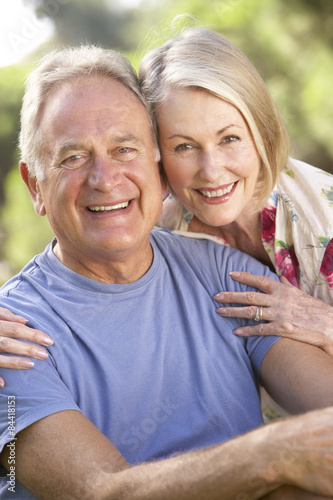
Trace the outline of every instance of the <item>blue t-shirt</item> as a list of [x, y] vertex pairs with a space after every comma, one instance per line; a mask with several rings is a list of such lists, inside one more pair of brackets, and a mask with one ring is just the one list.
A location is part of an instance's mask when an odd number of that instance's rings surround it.
[[[225, 290], [242, 291], [251, 288], [234, 281], [229, 275], [230, 270], [242, 270], [276, 277], [264, 266], [244, 253], [208, 240], [197, 240], [176, 236], [165, 230], [153, 230], [151, 240], [154, 256], [152, 265], [146, 274], [136, 282], [125, 284], [106, 284], [83, 277], [65, 267], [55, 256], [50, 244], [43, 254], [36, 257], [14, 278], [1, 289], [0, 305], [29, 319], [29, 325], [51, 334], [55, 342], [49, 350], [49, 359], [37, 362], [30, 371], [1, 370], [7, 384], [1, 392], [0, 449], [12, 442], [14, 435], [47, 415], [64, 410], [80, 410], [119, 450], [130, 464], [167, 457], [174, 453], [212, 445], [259, 426], [262, 422], [258, 385], [261, 362], [277, 337], [238, 337], [232, 333], [235, 328], [245, 324], [246, 320], [220, 317], [216, 312], [215, 293]], [[0, 486], [1, 498], [13, 498], [8, 475]], [[17, 498], [34, 498], [16, 479], [15, 488]]]

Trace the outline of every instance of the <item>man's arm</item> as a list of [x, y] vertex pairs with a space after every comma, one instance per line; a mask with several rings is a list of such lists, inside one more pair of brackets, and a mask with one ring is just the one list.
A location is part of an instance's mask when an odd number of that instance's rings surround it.
[[273, 399], [291, 414], [296, 414], [333, 405], [333, 358], [327, 354], [321, 349], [314, 346], [286, 338], [281, 338], [268, 351], [262, 363], [261, 370], [261, 380], [262, 384]]
[[[295, 485], [314, 492], [329, 495], [333, 495], [333, 407], [285, 421], [276, 422], [211, 448], [173, 457], [165, 460], [130, 467], [115, 448], [80, 412], [74, 411], [59, 412], [42, 419], [19, 433], [16, 445], [16, 474], [18, 479], [36, 495], [47, 500], [62, 498], [77, 498], [81, 500], [102, 499], [158, 500], [163, 499], [193, 500], [197, 499], [252, 500], [262, 498], [283, 484]], [[3, 452], [0, 462], [6, 467], [7, 458]]]
[[262, 500], [328, 500], [333, 498], [333, 497], [329, 496], [318, 495], [311, 493], [299, 488], [291, 486], [282, 487], [263, 497]]
[[[16, 477], [37, 496], [48, 500], [62, 498], [77, 498], [81, 500], [100, 499], [172, 499], [219, 499], [226, 486], [231, 500], [240, 491], [241, 479], [244, 475], [244, 489], [256, 491], [257, 485], [250, 487], [246, 484], [250, 476], [255, 474], [258, 465], [252, 460], [247, 463], [239, 460], [243, 454], [243, 443], [236, 443], [223, 449], [216, 447], [201, 451], [177, 456], [170, 459], [152, 463], [147, 463], [131, 468], [109, 440], [96, 429], [79, 411], [63, 411], [44, 418], [19, 433], [16, 445]], [[6, 467], [7, 457], [2, 453], [1, 462]], [[273, 484], [266, 488], [268, 492], [277, 486]], [[228, 499], [227, 495], [222, 497]]]

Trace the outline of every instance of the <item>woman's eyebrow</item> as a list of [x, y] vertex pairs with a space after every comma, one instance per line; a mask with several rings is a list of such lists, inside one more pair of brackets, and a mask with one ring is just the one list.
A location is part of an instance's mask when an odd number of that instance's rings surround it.
[[[232, 123], [220, 129], [216, 132], [216, 135], [218, 135], [222, 134], [230, 128], [236, 127], [237, 128], [241, 128], [241, 126], [236, 124], [234, 124]], [[168, 139], [179, 138], [181, 138], [187, 140], [193, 140], [193, 138], [189, 136], [180, 133], [176, 133], [168, 137]]]
[[228, 125], [217, 131], [217, 135], [223, 134], [225, 132], [230, 128], [242, 128], [241, 125], [236, 124], [232, 123], [233, 124]]

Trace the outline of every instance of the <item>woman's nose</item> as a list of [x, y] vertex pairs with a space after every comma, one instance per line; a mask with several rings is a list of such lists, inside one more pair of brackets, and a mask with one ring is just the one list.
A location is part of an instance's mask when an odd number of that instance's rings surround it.
[[203, 180], [208, 181], [212, 183], [217, 181], [221, 176], [222, 171], [225, 169], [225, 163], [224, 156], [219, 152], [215, 152], [210, 151], [206, 152], [203, 152], [201, 156], [201, 169], [200, 176]]

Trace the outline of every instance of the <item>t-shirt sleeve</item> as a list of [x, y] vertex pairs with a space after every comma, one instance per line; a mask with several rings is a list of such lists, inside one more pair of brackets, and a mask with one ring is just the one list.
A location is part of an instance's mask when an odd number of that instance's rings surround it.
[[[0, 413], [0, 450], [15, 437], [15, 435], [30, 425], [47, 416], [63, 410], [80, 410], [69, 389], [61, 379], [50, 349], [49, 356], [46, 360], [34, 360], [35, 366], [28, 370], [0, 369], [0, 373], [6, 382], [5, 387], [0, 392], [0, 403], [2, 411]], [[25, 294], [14, 293], [10, 297], [4, 293], [0, 299], [0, 306], [5, 307], [13, 312], [29, 319], [28, 326], [33, 327], [50, 334], [54, 338], [53, 332], [63, 331], [64, 323], [51, 321], [51, 313], [40, 304], [25, 297]]]
[[269, 349], [281, 338], [277, 336], [263, 336], [261, 337], [257, 336], [253, 336], [246, 339], [246, 348], [253, 367], [258, 381], [259, 381], [260, 377], [260, 371], [262, 362]]
[[[225, 271], [225, 275], [220, 277], [225, 280], [226, 289], [230, 291], [240, 292], [253, 291], [262, 293], [260, 290], [233, 280], [229, 274], [232, 271], [243, 271], [258, 275], [264, 275], [276, 281], [280, 281], [275, 273], [271, 272], [269, 268], [250, 256], [237, 250], [228, 247], [223, 250], [228, 256], [227, 265], [222, 267]], [[245, 337], [245, 347], [256, 375], [259, 382], [261, 365], [264, 358], [270, 348], [281, 337], [270, 335], [272, 336], [257, 336]], [[258, 325], [254, 320], [241, 319], [239, 327], [245, 326]], [[237, 306], [242, 306], [239, 304], [233, 304]], [[225, 260], [226, 254], [223, 259]]]
[[1, 374], [4, 378], [6, 382], [5, 388], [0, 391], [0, 405], [2, 410], [0, 414], [0, 451], [9, 442], [22, 430], [41, 419], [57, 412], [67, 410], [80, 410], [73, 398], [72, 394], [62, 381], [50, 357], [42, 361], [35, 360], [35, 366], [29, 370], [20, 370], [2, 369]]

